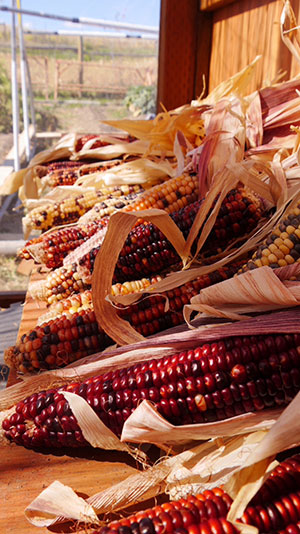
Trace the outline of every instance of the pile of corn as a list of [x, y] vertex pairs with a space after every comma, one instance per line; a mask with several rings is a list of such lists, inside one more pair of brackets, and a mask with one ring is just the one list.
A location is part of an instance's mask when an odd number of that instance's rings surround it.
[[[181, 138], [176, 129], [170, 146], [170, 135], [159, 129], [156, 123], [145, 152], [151, 163], [166, 163], [171, 170], [168, 176], [108, 184], [79, 189], [84, 182], [122, 165], [128, 156], [137, 160], [143, 156], [134, 152], [135, 142], [140, 141], [131, 135], [109, 141], [106, 137], [87, 135], [77, 139], [69, 156], [38, 165], [34, 172], [42, 194], [50, 190], [49, 202], [38, 204], [24, 216], [27, 227], [40, 231], [40, 235], [32, 237], [18, 255], [25, 259], [32, 258], [49, 269], [44, 281], [29, 288], [34, 299], [46, 302], [47, 310], [39, 319], [5, 354], [6, 363], [19, 374], [29, 375], [62, 368], [103, 351], [114, 344], [114, 333], [108, 334], [97, 313], [93, 283], [104, 240], [119, 215], [133, 221], [116, 259], [105, 297], [116, 303], [116, 318], [121, 324], [133, 327], [138, 336], [146, 338], [183, 324], [185, 306], [205, 288], [260, 267], [287, 267], [300, 261], [300, 195], [285, 183], [280, 192], [271, 181], [273, 153], [266, 165], [268, 172], [252, 170], [245, 179], [245, 169], [252, 168], [251, 149], [234, 163], [241, 163], [241, 177], [228, 176], [229, 158], [222, 169], [212, 170], [217, 157], [209, 161], [206, 151], [213, 134], [205, 131], [203, 113], [214, 113], [214, 105], [209, 102], [202, 107], [184, 109], [181, 115], [193, 119], [191, 128], [186, 130], [182, 151], [183, 165], [177, 149]], [[7, 440], [31, 449], [85, 447], [90, 444], [65, 395], [71, 393], [78, 396], [117, 438], [121, 437], [126, 422], [143, 400], [149, 401], [159, 415], [172, 425], [209, 425], [248, 414], [285, 408], [300, 392], [300, 333], [296, 328], [287, 332], [219, 337], [215, 342], [196, 343], [166, 356], [159, 356], [92, 376], [49, 388], [37, 389], [17, 402], [2, 422], [2, 432]], [[232, 500], [221, 487], [198, 495], [163, 505], [111, 523], [97, 531], [101, 534], [234, 534], [238, 529], [226, 519]], [[300, 533], [300, 461], [297, 455], [277, 468], [250, 503], [239, 521], [257, 527], [259, 532]], [[107, 157], [116, 144], [123, 153]], [[233, 146], [241, 147], [235, 129]], [[112, 240], [108, 245], [114, 258], [115, 244]], [[166, 114], [161, 120], [174, 120], [172, 114]], [[169, 219], [164, 228], [161, 218], [167, 215]], [[167, 283], [177, 276], [177, 281], [169, 288]], [[205, 274], [198, 274], [198, 266], [206, 269]], [[237, 120], [238, 114], [235, 110], [231, 120]], [[224, 171], [224, 185], [219, 179]], [[274, 226], [267, 223], [273, 216]], [[224, 132], [221, 126], [217, 130], [220, 135]], [[268, 231], [261, 234], [263, 224]]]

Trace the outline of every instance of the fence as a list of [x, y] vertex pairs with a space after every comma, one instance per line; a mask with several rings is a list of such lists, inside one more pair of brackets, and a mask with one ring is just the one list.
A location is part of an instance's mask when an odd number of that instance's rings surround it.
[[[152, 56], [135, 58], [123, 57], [114, 57], [97, 61], [80, 61], [64, 59], [58, 59], [44, 55], [33, 55], [28, 57], [29, 66], [34, 94], [42, 93], [46, 100], [52, 98], [56, 101], [67, 92], [78, 97], [92, 95], [117, 95], [124, 96], [130, 87], [139, 85], [144, 86], [157, 85], [157, 58]], [[10, 71], [10, 55], [1, 53], [0, 60], [5, 66], [9, 74]]]

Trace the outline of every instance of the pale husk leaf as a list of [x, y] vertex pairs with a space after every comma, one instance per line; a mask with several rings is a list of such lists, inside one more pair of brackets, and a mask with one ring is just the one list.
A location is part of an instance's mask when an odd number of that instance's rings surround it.
[[[300, 282], [292, 282], [287, 285], [276, 275], [276, 271], [267, 266], [264, 266], [257, 269], [243, 273], [228, 280], [226, 280], [202, 290], [200, 294], [192, 298], [190, 303], [184, 307], [184, 318], [188, 322], [193, 311], [234, 320], [241, 320], [247, 316], [243, 314], [257, 312], [262, 312], [296, 306], [300, 305], [299, 294]], [[300, 264], [296, 264], [294, 268], [294, 275], [300, 274]], [[285, 270], [280, 270], [281, 278]], [[290, 269], [286, 270], [289, 276]]]
[[240, 71], [225, 81], [220, 84], [214, 89], [210, 93], [206, 98], [199, 101], [193, 101], [193, 105], [205, 104], [214, 105], [222, 98], [232, 95], [246, 96], [248, 93], [248, 85], [255, 71], [258, 62], [262, 56], [256, 56], [254, 60]]
[[[241, 467], [251, 451], [263, 438], [266, 433], [262, 431], [247, 435], [221, 440], [214, 440], [196, 446], [174, 456], [164, 458], [159, 462], [143, 471], [135, 473], [123, 481], [88, 498], [85, 506], [78, 498], [78, 507], [72, 517], [72, 507], [76, 502], [76, 496], [73, 491], [69, 499], [66, 493], [64, 507], [60, 503], [65, 487], [58, 482], [54, 482], [35, 499], [25, 511], [28, 520], [33, 524], [40, 526], [49, 526], [55, 522], [62, 521], [66, 518], [79, 519], [79, 515], [86, 523], [95, 523], [95, 514], [105, 514], [126, 508], [164, 492], [169, 494], [172, 499], [177, 499], [184, 496], [184, 492], [191, 492], [191, 488], [198, 492], [218, 486], [228, 480], [232, 473]], [[57, 488], [57, 495], [52, 491]], [[57, 514], [55, 514], [57, 505]]]
[[136, 408], [129, 418], [125, 421], [121, 437], [121, 441], [127, 441], [135, 443], [152, 443], [164, 448], [168, 445], [172, 445], [185, 444], [193, 440], [208, 440], [208, 439], [248, 433], [252, 431], [264, 430], [270, 428], [282, 411], [282, 409], [266, 410], [262, 412], [244, 414], [236, 417], [211, 423], [175, 426], [164, 419], [157, 411], [149, 401], [143, 400], [141, 404]]
[[101, 185], [110, 186], [129, 184], [146, 184], [150, 187], [155, 182], [159, 179], [166, 179], [175, 175], [175, 170], [168, 160], [153, 161], [148, 158], [139, 158], [129, 162], [122, 163], [105, 171], [81, 176], [75, 183], [75, 185], [84, 185], [85, 187], [88, 185], [101, 189]]
[[60, 518], [71, 519], [87, 523], [98, 524], [98, 518], [92, 506], [87, 501], [80, 497], [69, 487], [57, 481], [55, 481], [50, 485], [25, 509], [25, 516], [30, 523], [38, 527], [47, 527], [53, 524]]
[[[171, 150], [167, 150], [162, 153], [162, 150], [154, 147], [150, 147], [148, 142], [144, 140], [138, 140], [131, 142], [121, 142], [96, 148], [84, 148], [80, 151], [73, 154], [70, 158], [73, 160], [85, 158], [90, 158], [104, 160], [110, 160], [125, 155], [137, 155], [168, 156], [173, 156], [173, 152]], [[130, 121], [131, 123], [135, 121]]]
[[127, 236], [137, 219], [143, 219], [153, 222], [157, 227], [161, 229], [166, 237], [172, 244], [180, 256], [183, 257], [185, 241], [181, 232], [172, 219], [163, 210], [151, 209], [137, 212], [125, 213], [119, 212], [112, 215], [108, 227], [103, 243], [96, 257], [92, 278], [92, 297], [95, 314], [99, 324], [112, 339], [120, 344], [129, 343], [139, 341], [144, 338], [135, 331], [131, 325], [119, 317], [116, 309], [111, 306], [105, 297], [110, 294], [114, 269], [120, 252]]
[[104, 424], [85, 400], [80, 396], [70, 392], [62, 391], [62, 395], [66, 398], [81, 430], [84, 437], [92, 447], [98, 447], [104, 449], [130, 451], [127, 445], [121, 443], [114, 433], [104, 425]]
[[34, 166], [57, 159], [67, 158], [71, 155], [74, 144], [75, 134], [71, 133], [63, 137], [54, 147], [40, 152], [35, 155], [30, 162], [28, 167], [20, 170], [9, 175], [3, 184], [0, 189], [0, 195], [6, 195], [11, 194], [17, 191], [20, 187], [24, 185], [23, 192], [23, 198], [31, 198], [32, 194], [34, 199], [38, 197], [38, 189], [33, 179], [34, 175]]

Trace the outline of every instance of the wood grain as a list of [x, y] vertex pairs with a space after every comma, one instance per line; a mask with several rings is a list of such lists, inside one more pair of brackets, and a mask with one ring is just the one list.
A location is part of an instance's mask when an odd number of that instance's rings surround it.
[[25, 449], [23, 447], [12, 444], [2, 448], [0, 458], [0, 470], [1, 474], [0, 489], [1, 512], [0, 517], [0, 534], [44, 534], [52, 532], [74, 532], [74, 524], [67, 523], [47, 528], [38, 528], [31, 525], [24, 516], [24, 509], [38, 496], [40, 492], [53, 482], [57, 480], [69, 486], [83, 497], [90, 496], [108, 487], [121, 481], [135, 472], [134, 461], [126, 454], [96, 450], [70, 451], [69, 455], [60, 453], [54, 454], [45, 454]]
[[[210, 63], [209, 90], [211, 90], [219, 84], [246, 66], [258, 55], [262, 56], [253, 78], [248, 87], [249, 93], [275, 80], [279, 73], [284, 71], [286, 80], [299, 72], [299, 65], [295, 66], [295, 61], [286, 47], [281, 40], [280, 33], [280, 20], [283, 4], [281, 0], [240, 0], [213, 12], [213, 30]], [[298, 20], [300, 8], [298, 0], [290, 0]]]

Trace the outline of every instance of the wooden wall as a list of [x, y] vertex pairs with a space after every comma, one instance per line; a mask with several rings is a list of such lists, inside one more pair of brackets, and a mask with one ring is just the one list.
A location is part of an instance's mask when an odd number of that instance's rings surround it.
[[[249, 92], [274, 80], [281, 71], [285, 72], [285, 80], [300, 72], [300, 68], [282, 41], [280, 35], [280, 18], [283, 6], [283, 0], [161, 0], [160, 42], [159, 49], [158, 104], [162, 103], [169, 110], [189, 102], [200, 95], [203, 89], [203, 74], [206, 80], [206, 92], [244, 67], [258, 55], [263, 55], [249, 88]], [[300, 24], [300, 0], [290, 0], [298, 22]]]

